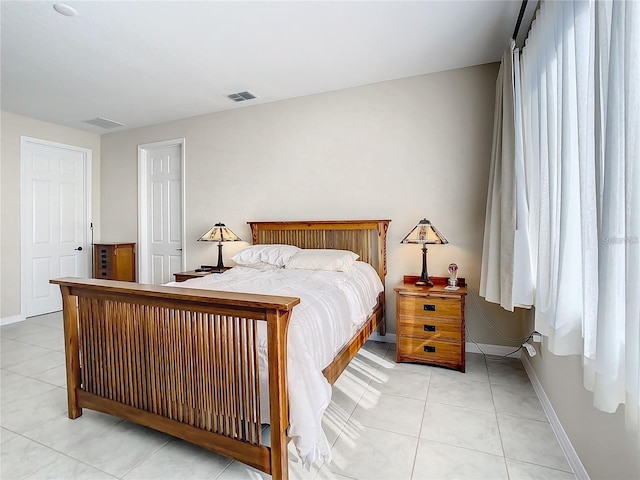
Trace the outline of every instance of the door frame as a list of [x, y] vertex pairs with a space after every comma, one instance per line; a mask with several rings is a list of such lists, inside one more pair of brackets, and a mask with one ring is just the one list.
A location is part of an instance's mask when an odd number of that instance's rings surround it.
[[[21, 226], [20, 237], [21, 250], [20, 267], [20, 274], [21, 320], [26, 320], [27, 304], [27, 297], [26, 293], [28, 288], [26, 280], [27, 256], [27, 251], [25, 247], [27, 220], [32, 222], [32, 212], [26, 212], [26, 187], [25, 183], [26, 175], [26, 164], [25, 149], [28, 144], [65, 149], [81, 153], [84, 157], [84, 221], [83, 235], [82, 242], [85, 247], [89, 244], [92, 213], [92, 149], [26, 136], [21, 136], [20, 163], [20, 222]], [[85, 263], [86, 268], [85, 276], [90, 277], [92, 256], [91, 247], [86, 249], [85, 256], [90, 253], [89, 259]]]
[[151, 283], [151, 277], [149, 257], [150, 248], [148, 234], [150, 207], [148, 198], [149, 184], [149, 164], [148, 151], [155, 148], [181, 146], [181, 197], [181, 228], [182, 244], [181, 269], [185, 271], [186, 259], [186, 219], [185, 158], [185, 138], [179, 138], [168, 140], [138, 145], [138, 283]]

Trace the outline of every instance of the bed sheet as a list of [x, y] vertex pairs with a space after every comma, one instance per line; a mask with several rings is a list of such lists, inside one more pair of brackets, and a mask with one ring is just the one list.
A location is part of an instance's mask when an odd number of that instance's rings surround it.
[[[327, 461], [331, 459], [330, 448], [321, 425], [322, 417], [331, 400], [331, 387], [322, 372], [370, 315], [376, 305], [379, 293], [383, 291], [383, 286], [375, 269], [365, 262], [356, 262], [349, 272], [283, 269], [263, 270], [238, 266], [221, 274], [214, 274], [177, 283], [173, 282], [167, 285], [180, 287], [300, 297], [300, 304], [294, 307], [289, 323], [287, 348], [288, 362], [287, 366], [290, 416], [289, 435], [293, 440], [304, 467], [308, 468], [317, 459]], [[267, 340], [265, 322], [259, 322], [259, 341], [261, 400], [261, 416], [264, 423], [269, 421], [268, 388]]]

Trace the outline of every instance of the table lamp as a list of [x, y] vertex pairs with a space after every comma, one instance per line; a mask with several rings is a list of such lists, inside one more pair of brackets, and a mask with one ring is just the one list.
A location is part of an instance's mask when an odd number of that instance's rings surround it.
[[222, 223], [217, 223], [197, 240], [199, 241], [218, 242], [218, 258], [217, 269], [223, 269], [222, 242], [241, 241], [241, 239], [227, 227]]
[[446, 238], [433, 226], [429, 220], [423, 218], [405, 237], [401, 243], [422, 244], [422, 252], [423, 256], [422, 261], [422, 272], [420, 278], [415, 284], [421, 286], [433, 286], [428, 274], [427, 263], [427, 244], [447, 244], [448, 242]]

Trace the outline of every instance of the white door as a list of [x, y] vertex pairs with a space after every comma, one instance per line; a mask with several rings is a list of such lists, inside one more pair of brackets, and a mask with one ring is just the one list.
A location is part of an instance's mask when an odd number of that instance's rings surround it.
[[169, 141], [141, 146], [141, 175], [146, 178], [141, 180], [141, 212], [140, 228], [145, 230], [140, 233], [141, 283], [162, 284], [174, 280], [173, 274], [183, 270], [183, 190], [182, 186], [183, 156], [183, 142]]
[[23, 137], [21, 154], [22, 168], [21, 190], [22, 204], [22, 295], [23, 315], [28, 317], [62, 310], [60, 286], [50, 284], [49, 279], [63, 277], [85, 277], [89, 275], [90, 250], [86, 242], [87, 228], [88, 196], [87, 173], [90, 168], [91, 150]]

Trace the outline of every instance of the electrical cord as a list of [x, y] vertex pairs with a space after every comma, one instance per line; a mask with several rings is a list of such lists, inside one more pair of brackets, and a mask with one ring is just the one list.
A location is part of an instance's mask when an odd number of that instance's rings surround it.
[[[492, 362], [501, 361], [510, 356], [518, 352], [524, 348], [522, 344], [514, 350], [503, 355], [498, 357], [493, 356], [489, 356], [485, 353], [477, 342], [473, 339], [467, 326], [465, 326], [465, 329], [467, 337], [473, 343], [483, 356], [486, 362]], [[531, 338], [535, 332], [523, 341], [523, 344]]]
[[472, 293], [471, 297], [472, 297], [477, 308], [482, 318], [485, 322], [496, 335], [505, 340], [514, 342], [523, 343], [531, 339], [533, 335], [538, 333], [537, 331], [533, 331], [525, 337], [515, 338], [507, 337], [503, 335], [490, 323], [481, 307], [479, 300], [479, 296], [471, 287], [467, 285], [467, 289]]
[[482, 349], [479, 345], [473, 338], [467, 325], [465, 325], [465, 329], [467, 337], [478, 349], [486, 361], [500, 361], [518, 352], [524, 348], [524, 344], [530, 340], [534, 335], [540, 333], [534, 330], [525, 337], [517, 338], [506, 337], [499, 332], [489, 321], [481, 307], [479, 300], [479, 296], [471, 287], [467, 285], [467, 289], [471, 292], [473, 300], [482, 319], [497, 336], [508, 341], [520, 343], [520, 346], [508, 353], [499, 357], [489, 357]]

